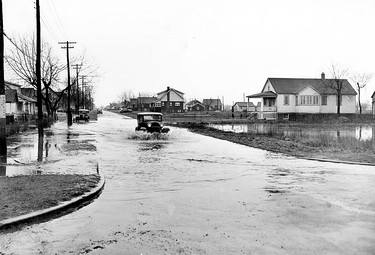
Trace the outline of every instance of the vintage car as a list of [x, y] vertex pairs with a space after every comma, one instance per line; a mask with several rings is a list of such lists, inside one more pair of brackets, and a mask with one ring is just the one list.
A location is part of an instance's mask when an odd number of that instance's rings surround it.
[[151, 112], [142, 112], [137, 114], [137, 127], [134, 129], [137, 131], [146, 131], [150, 133], [158, 132], [159, 133], [165, 133], [169, 132], [169, 128], [163, 126], [163, 116], [161, 113]]
[[75, 122], [83, 121], [88, 122], [90, 118], [89, 115], [89, 110], [87, 109], [79, 109], [78, 115], [76, 115], [73, 119], [74, 123]]

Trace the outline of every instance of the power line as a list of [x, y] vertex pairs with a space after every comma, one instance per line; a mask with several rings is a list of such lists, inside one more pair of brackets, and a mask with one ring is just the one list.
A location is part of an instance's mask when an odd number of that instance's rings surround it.
[[50, 25], [48, 24], [47, 19], [46, 19], [44, 14], [43, 11], [41, 13], [42, 15], [41, 19], [44, 26], [47, 30], [49, 34], [53, 37], [53, 40], [57, 41], [58, 39], [56, 35], [53, 31]]
[[49, 3], [51, 3], [54, 11], [56, 15], [51, 14], [54, 18], [54, 20], [56, 16], [58, 23], [56, 21], [56, 23], [58, 26], [60, 30], [63, 34], [65, 38], [69, 38], [66, 33], [63, 26], [62, 25], [60, 18], [57, 11], [56, 12], [56, 8], [53, 2], [54, 1], [47, 1], [49, 7], [50, 7]]
[[19, 46], [14, 43], [10, 37], [8, 37], [8, 36], [3, 30], [3, 34], [11, 43], [12, 44], [18, 49], [16, 50], [18, 50], [25, 56], [32, 60], [34, 60], [34, 58], [33, 58], [27, 54], [20, 48], [19, 47]]

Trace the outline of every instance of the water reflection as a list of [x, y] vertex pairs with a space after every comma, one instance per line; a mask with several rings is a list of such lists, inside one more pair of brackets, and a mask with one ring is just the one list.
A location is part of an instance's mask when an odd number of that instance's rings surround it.
[[5, 176], [6, 174], [6, 168], [7, 160], [7, 156], [3, 156], [5, 155], [1, 156], [0, 157], [0, 176]]
[[295, 125], [281, 124], [259, 123], [252, 123], [250, 124], [211, 124], [210, 127], [225, 131], [233, 132], [238, 133], [247, 133], [267, 135], [268, 134], [274, 134], [286, 136], [297, 136], [307, 138], [312, 138], [320, 136], [323, 134], [336, 138], [350, 137], [355, 138], [361, 141], [375, 141], [375, 125], [345, 125], [341, 126], [319, 125]]

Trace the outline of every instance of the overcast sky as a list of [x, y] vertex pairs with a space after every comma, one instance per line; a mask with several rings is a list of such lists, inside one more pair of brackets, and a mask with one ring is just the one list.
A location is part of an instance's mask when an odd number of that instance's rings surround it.
[[[268, 77], [295, 78], [319, 78], [322, 71], [328, 79], [331, 64], [337, 64], [354, 72], [375, 72], [375, 0], [369, 0], [224, 0], [78, 0], [40, 0], [42, 15], [42, 38], [49, 42], [64, 61], [65, 53], [58, 44], [59, 41], [73, 41], [77, 42], [70, 54], [81, 54], [84, 50], [100, 67], [101, 78], [95, 82], [95, 101], [98, 106], [105, 105], [119, 100], [119, 96], [123, 91], [130, 90], [136, 94], [140, 92], [157, 93], [169, 86], [185, 93], [185, 99], [224, 98], [226, 104], [243, 100], [243, 94], [249, 95], [259, 93]], [[15, 35], [35, 32], [35, 17], [34, 0], [3, 0], [4, 30], [8, 35]], [[375, 76], [364, 91], [362, 101], [368, 101], [375, 88]], [[7, 43], [5, 49], [13, 46]]]

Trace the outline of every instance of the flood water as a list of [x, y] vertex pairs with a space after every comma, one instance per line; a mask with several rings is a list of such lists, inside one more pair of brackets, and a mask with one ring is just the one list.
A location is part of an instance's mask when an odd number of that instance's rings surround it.
[[[101, 195], [92, 203], [74, 212], [47, 222], [31, 225], [18, 230], [0, 234], [0, 253], [10, 254], [302, 254], [328, 253], [333, 254], [373, 254], [375, 250], [375, 172], [373, 166], [361, 166], [302, 160], [192, 133], [184, 129], [174, 128], [167, 135], [159, 136], [135, 132], [136, 121], [113, 113], [106, 112], [95, 122], [76, 124], [69, 128], [59, 122], [49, 130], [57, 136], [58, 141], [51, 137], [49, 154], [40, 167], [41, 174], [55, 171], [64, 172], [90, 173], [96, 170], [96, 163], [106, 178], [106, 185]], [[16, 159], [25, 163], [36, 158], [34, 153], [14, 153]], [[27, 139], [33, 141], [32, 135]]]
[[346, 137], [355, 138], [361, 141], [375, 141], [375, 125], [346, 125], [344, 124], [339, 126], [335, 125], [320, 124], [302, 125], [272, 124], [267, 123], [253, 123], [249, 124], [211, 124], [210, 127], [221, 130], [239, 133], [264, 134], [272, 133], [284, 136], [296, 136], [304, 138], [312, 138], [317, 137], [323, 135], [321, 134], [330, 136], [334, 138], [342, 137]]

